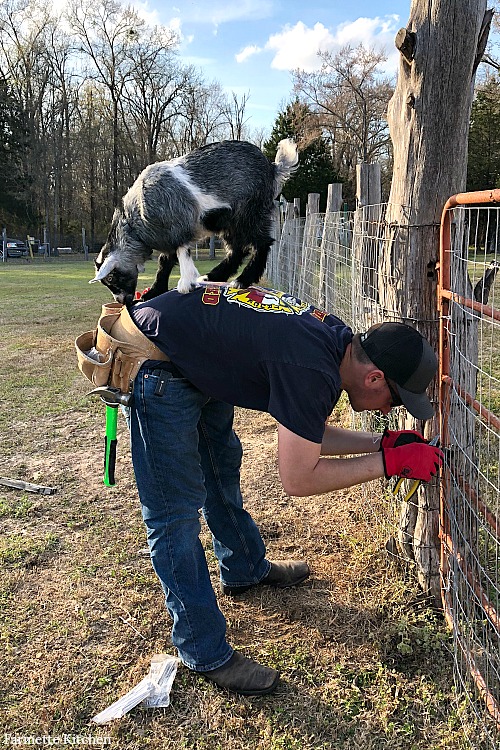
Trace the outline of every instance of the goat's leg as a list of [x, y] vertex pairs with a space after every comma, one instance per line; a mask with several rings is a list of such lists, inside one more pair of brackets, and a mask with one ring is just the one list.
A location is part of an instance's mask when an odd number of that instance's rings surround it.
[[225, 258], [207, 274], [204, 278], [209, 281], [220, 282], [227, 281], [230, 277], [236, 273], [246, 254], [246, 249], [243, 244], [235, 242], [233, 243], [227, 242], [227, 254]]
[[144, 301], [152, 299], [167, 291], [168, 291], [168, 283], [171, 272], [177, 262], [177, 258], [175, 254], [170, 254], [172, 255], [161, 253], [158, 258], [158, 267], [156, 275], [152, 285], [148, 291], [141, 295], [141, 301]]
[[192, 259], [188, 244], [177, 248], [177, 256], [180, 268], [180, 279], [177, 286], [177, 290], [182, 294], [187, 293], [192, 290], [199, 278], [199, 273]]
[[270, 237], [255, 244], [255, 250], [253, 255], [249, 262], [242, 271], [235, 281], [235, 285], [240, 288], [246, 288], [259, 282], [265, 271], [268, 255], [272, 244], [274, 240]]

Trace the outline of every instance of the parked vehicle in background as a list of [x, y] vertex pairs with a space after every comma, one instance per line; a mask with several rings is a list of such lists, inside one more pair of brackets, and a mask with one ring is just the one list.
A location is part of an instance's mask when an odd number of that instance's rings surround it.
[[[13, 258], [18, 257], [24, 257], [28, 255], [28, 250], [27, 246], [25, 242], [21, 240], [11, 239], [6, 239], [6, 247], [7, 257]], [[1, 241], [0, 243], [0, 250], [1, 248]]]

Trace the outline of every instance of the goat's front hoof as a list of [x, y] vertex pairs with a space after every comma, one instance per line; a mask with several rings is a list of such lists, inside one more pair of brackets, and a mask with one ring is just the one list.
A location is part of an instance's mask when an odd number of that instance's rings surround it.
[[196, 287], [197, 282], [194, 280], [187, 280], [182, 281], [180, 280], [177, 285], [177, 291], [182, 294], [186, 294], [194, 290]]

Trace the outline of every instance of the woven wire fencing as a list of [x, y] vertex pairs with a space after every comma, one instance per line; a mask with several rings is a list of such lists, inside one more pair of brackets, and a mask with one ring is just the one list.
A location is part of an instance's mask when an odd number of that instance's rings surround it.
[[[288, 218], [283, 222], [280, 241], [275, 243], [269, 256], [266, 275], [273, 287], [293, 292], [301, 299], [336, 315], [355, 331], [364, 331], [372, 324], [399, 317], [382, 311], [378, 302], [378, 288], [380, 273], [377, 266], [384, 229], [387, 205], [366, 206], [355, 212], [334, 212], [323, 214], [311, 214], [304, 218]], [[366, 519], [382, 545], [387, 544], [394, 550], [392, 541], [398, 534], [400, 509], [398, 500], [388, 489], [385, 482], [372, 483], [367, 490]], [[353, 428], [380, 433], [386, 426], [397, 428], [397, 412], [388, 417], [369, 412], [357, 414], [349, 410], [346, 398], [345, 405]], [[417, 427], [408, 421], [408, 429]], [[389, 283], [393, 280], [389, 277], [383, 281]]]
[[[500, 384], [498, 364], [500, 360], [500, 316], [482, 314], [456, 302], [446, 323], [450, 341], [450, 377], [457, 381], [440, 410], [446, 425], [447, 460], [442, 492], [450, 508], [445, 518], [441, 517], [443, 597], [447, 618], [453, 632], [455, 679], [458, 695], [468, 703], [492, 749], [500, 746], [500, 657], [499, 626], [500, 598], [500, 478]], [[282, 225], [281, 238], [271, 250], [266, 275], [273, 286], [290, 291], [300, 298], [337, 315], [355, 331], [365, 330], [372, 324], [386, 320], [412, 320], [409, 295], [398, 301], [398, 315], [387, 302], [380, 304], [383, 289], [397, 286], [398, 263], [382, 264], [383, 243], [392, 229], [386, 220], [388, 205], [362, 207], [359, 211], [309, 215], [305, 218], [287, 218]], [[500, 275], [496, 284], [496, 270], [500, 260], [500, 218], [498, 208], [466, 208], [455, 219], [450, 260], [451, 288], [457, 295], [478, 299], [500, 309]], [[366, 492], [367, 523], [392, 555], [409, 544], [406, 527], [418, 528], [417, 506], [403, 503], [381, 481], [378, 492], [372, 483]], [[387, 425], [386, 419], [370, 413], [351, 414], [353, 428], [380, 431]], [[397, 226], [399, 248], [405, 250], [409, 229], [402, 221]], [[396, 426], [400, 420], [394, 413], [388, 426]], [[464, 390], [472, 394], [473, 405], [463, 395]], [[414, 548], [405, 558], [406, 564], [415, 552]], [[413, 429], [410, 417], [404, 425]], [[421, 544], [417, 534], [412, 544]], [[483, 418], [485, 408], [492, 417]], [[475, 737], [467, 737], [474, 748]], [[465, 735], [470, 727], [464, 722]]]
[[[462, 205], [447, 212], [448, 242], [442, 253], [444, 314], [442, 318], [443, 357], [441, 363], [443, 388], [442, 403], [442, 437], [448, 447], [442, 487], [443, 600], [448, 621], [452, 628], [455, 647], [455, 674], [459, 691], [467, 696], [471, 707], [483, 722], [493, 747], [500, 746], [500, 485], [499, 472], [500, 448], [500, 277], [496, 277], [500, 264], [500, 211], [499, 207]], [[484, 698], [481, 704], [472, 698], [478, 692]]]

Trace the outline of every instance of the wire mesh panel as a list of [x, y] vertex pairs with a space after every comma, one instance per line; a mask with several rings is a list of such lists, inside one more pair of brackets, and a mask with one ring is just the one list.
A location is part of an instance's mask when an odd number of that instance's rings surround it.
[[[457, 688], [467, 699], [483, 723], [492, 748], [498, 746], [500, 739], [500, 490], [499, 470], [500, 454], [500, 279], [496, 276], [500, 263], [500, 211], [498, 207], [471, 205], [479, 202], [479, 194], [455, 196], [462, 205], [446, 211], [443, 218], [441, 273], [442, 334], [441, 339], [441, 431], [446, 457], [442, 488], [443, 600], [455, 641], [455, 671]], [[478, 693], [483, 699], [482, 703], [476, 700]]]
[[[362, 207], [357, 212], [330, 212], [326, 214], [309, 215], [306, 219], [289, 217], [284, 224], [280, 242], [272, 247], [266, 271], [268, 282], [276, 287], [293, 293], [303, 300], [335, 314], [355, 331], [365, 330], [373, 323], [395, 318], [395, 314], [388, 314], [380, 304], [380, 289], [385, 290], [393, 281], [391, 269], [389, 277], [379, 261], [384, 249], [384, 242], [392, 242], [386, 222], [387, 204]], [[388, 541], [392, 551], [396, 552], [392, 541], [399, 536], [401, 505], [399, 499], [387, 491], [386, 483], [381, 481], [376, 489], [372, 483], [367, 491], [367, 520], [383, 546]], [[398, 420], [397, 409], [389, 419], [373, 413], [351, 414], [352, 427], [378, 433], [386, 426], [396, 426]], [[398, 227], [400, 242], [405, 235], [403, 229]]]
[[349, 325], [353, 325], [353, 284], [352, 280], [353, 262], [352, 248], [353, 240], [353, 214], [345, 212], [326, 213], [322, 235], [320, 269], [319, 296], [318, 300], [319, 306], [336, 315]]
[[287, 218], [284, 222], [280, 239], [272, 245], [266, 269], [266, 276], [272, 285], [279, 289], [296, 293], [302, 269], [302, 246], [304, 234], [305, 218]]

